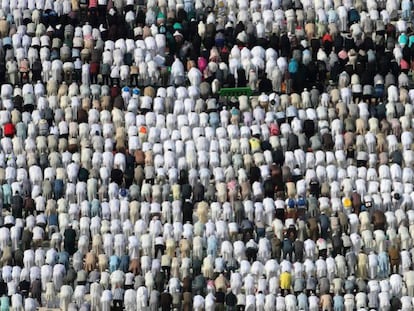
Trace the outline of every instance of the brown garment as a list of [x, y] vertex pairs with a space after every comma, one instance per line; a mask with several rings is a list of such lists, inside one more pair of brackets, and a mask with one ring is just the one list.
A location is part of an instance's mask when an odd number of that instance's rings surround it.
[[368, 260], [368, 256], [364, 253], [359, 253], [357, 259], [358, 259], [357, 270], [358, 277], [364, 280], [368, 279], [368, 264], [367, 266]]
[[332, 296], [329, 294], [325, 294], [320, 297], [320, 306], [322, 311], [331, 311], [333, 309], [332, 304]]
[[32, 298], [36, 299], [37, 300], [41, 303], [41, 299], [42, 287], [41, 282], [38, 278], [31, 283], [31, 294]]
[[184, 292], [183, 295], [183, 306], [182, 306], [184, 311], [191, 311], [192, 309], [192, 302], [193, 298], [192, 293], [188, 292]]
[[29, 196], [27, 196], [24, 200], [23, 207], [25, 212], [26, 218], [30, 213], [30, 215], [34, 215], [33, 214], [35, 210], [35, 203], [33, 199]]
[[78, 123], [88, 123], [88, 114], [84, 109], [80, 108], [81, 109], [78, 109], [77, 113], [77, 117]]
[[191, 276], [186, 276], [183, 280], [183, 285], [182, 287], [183, 293], [190, 292], [191, 294], [192, 288], [192, 280]]
[[137, 258], [130, 260], [129, 271], [130, 272], [134, 273], [134, 275], [137, 275], [141, 273], [140, 261], [141, 260]]
[[106, 95], [101, 97], [101, 107], [103, 110], [107, 110], [111, 111], [112, 109], [111, 101], [111, 97], [108, 95]]
[[170, 311], [172, 308], [172, 298], [171, 294], [167, 292], [162, 292], [160, 296], [160, 303], [162, 311]]
[[292, 174], [290, 168], [287, 166], [283, 166], [282, 169], [283, 182], [288, 182], [292, 180]]
[[390, 262], [393, 264], [399, 263], [400, 259], [400, 253], [398, 248], [392, 245], [389, 249], [388, 254], [389, 254]]
[[223, 291], [221, 292], [226, 292], [229, 285], [229, 281], [221, 274], [215, 279], [214, 283], [216, 290], [217, 291], [221, 289]]
[[310, 238], [315, 241], [319, 238], [319, 228], [317, 219], [314, 217], [310, 217], [312, 218], [309, 218], [307, 222], [308, 222], [308, 226], [309, 234]]
[[191, 247], [190, 242], [186, 239], [181, 239], [179, 243], [180, 252], [182, 257], [189, 257], [190, 255]]
[[142, 165], [142, 167], [145, 163], [145, 155], [143, 151], [141, 150], [136, 150], [135, 153], [135, 163], [136, 161], [137, 165]]
[[340, 226], [342, 233], [347, 233], [348, 229], [348, 218], [346, 214], [342, 212], [339, 212], [338, 215]]
[[385, 231], [386, 218], [383, 212], [379, 210], [375, 210], [373, 213], [372, 218], [372, 222], [374, 226], [374, 230], [381, 230]]
[[272, 253], [272, 257], [275, 258], [280, 258], [281, 256], [281, 240], [276, 236], [274, 236], [271, 240]]
[[353, 192], [351, 196], [352, 204], [354, 211], [357, 215], [359, 215], [361, 204], [361, 197], [359, 193], [355, 192]]
[[113, 108], [114, 107], [115, 107], [123, 111], [125, 107], [124, 101], [122, 97], [119, 95], [114, 98]]
[[139, 68], [135, 65], [131, 65], [130, 68], [130, 75], [138, 75], [139, 73]]
[[393, 245], [392, 245], [389, 250], [388, 252], [390, 260], [390, 263], [391, 273], [399, 273], [400, 257], [400, 253], [398, 248]]

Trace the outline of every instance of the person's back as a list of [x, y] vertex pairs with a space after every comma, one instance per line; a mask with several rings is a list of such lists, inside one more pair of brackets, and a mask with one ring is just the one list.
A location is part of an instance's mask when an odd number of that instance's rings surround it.
[[76, 231], [72, 228], [67, 228], [64, 233], [64, 245], [65, 251], [66, 251], [71, 255], [73, 255], [75, 252], [75, 245]]
[[162, 311], [170, 311], [172, 306], [172, 297], [170, 293], [166, 291], [164, 291], [160, 296], [160, 303]]
[[20, 194], [16, 193], [14, 193], [16, 194], [12, 197], [11, 202], [12, 213], [13, 217], [18, 218], [23, 218], [23, 212], [22, 214], [23, 208], [23, 199]]
[[225, 297], [225, 304], [229, 310], [234, 310], [235, 306], [236, 308], [237, 301], [237, 297], [230, 289]]

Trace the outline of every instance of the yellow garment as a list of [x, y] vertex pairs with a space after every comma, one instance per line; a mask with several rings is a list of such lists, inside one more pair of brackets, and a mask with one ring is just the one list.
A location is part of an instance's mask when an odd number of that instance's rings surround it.
[[344, 198], [343, 203], [344, 207], [346, 208], [350, 208], [352, 205], [352, 201], [348, 198]]
[[250, 142], [250, 145], [252, 152], [260, 151], [260, 140], [256, 138], [251, 138], [249, 142]]
[[280, 288], [283, 289], [290, 290], [291, 286], [291, 274], [288, 272], [283, 272], [280, 276]]

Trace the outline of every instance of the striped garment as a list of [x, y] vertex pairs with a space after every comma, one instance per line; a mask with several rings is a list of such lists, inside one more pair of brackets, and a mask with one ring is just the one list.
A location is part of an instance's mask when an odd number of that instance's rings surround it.
[[89, 9], [92, 8], [97, 8], [98, 4], [98, 1], [96, 0], [89, 0]]
[[123, 300], [124, 296], [124, 289], [118, 287], [113, 290], [113, 300]]

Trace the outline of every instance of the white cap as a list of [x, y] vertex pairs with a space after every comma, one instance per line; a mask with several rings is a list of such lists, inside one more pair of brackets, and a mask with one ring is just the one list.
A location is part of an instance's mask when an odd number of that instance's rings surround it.
[[268, 102], [269, 100], [269, 96], [264, 93], [262, 93], [259, 97], [259, 99], [258, 97], [259, 102]]

